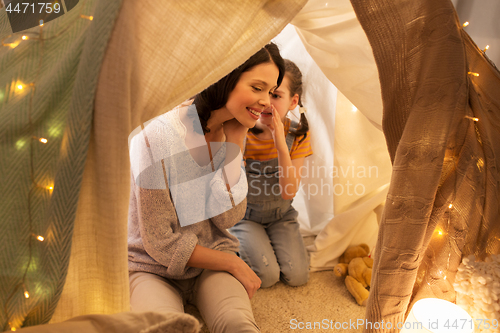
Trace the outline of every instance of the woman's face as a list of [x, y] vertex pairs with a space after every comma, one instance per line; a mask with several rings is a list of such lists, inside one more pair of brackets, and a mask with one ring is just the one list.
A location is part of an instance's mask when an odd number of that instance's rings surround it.
[[264, 63], [256, 66], [242, 74], [238, 82], [233, 90], [229, 95], [228, 100], [225, 106], [232, 116], [244, 126], [248, 128], [254, 127], [262, 111], [270, 106], [270, 93], [273, 92], [277, 84], [277, 80], [279, 75], [279, 71], [277, 67], [274, 63]]
[[[289, 80], [286, 74], [283, 79], [282, 83], [271, 95], [271, 103], [276, 109], [282, 122], [283, 122], [289, 110], [293, 110], [297, 106], [298, 100], [298, 95], [291, 96], [289, 88]], [[257, 127], [263, 129], [268, 125], [272, 123], [272, 113], [270, 108], [267, 108], [261, 115], [259, 120], [257, 123]]]

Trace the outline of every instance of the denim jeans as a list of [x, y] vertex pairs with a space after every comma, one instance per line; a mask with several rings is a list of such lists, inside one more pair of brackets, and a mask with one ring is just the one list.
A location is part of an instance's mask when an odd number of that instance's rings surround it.
[[292, 286], [298, 286], [307, 283], [309, 276], [309, 259], [308, 254], [304, 246], [302, 237], [299, 231], [299, 224], [297, 220], [298, 213], [287, 201], [283, 206], [269, 211], [257, 211], [251, 208], [252, 204], [248, 206], [245, 218], [228, 230], [240, 240], [240, 256], [252, 269], [258, 275], [262, 282], [261, 287], [265, 288], [270, 287], [281, 279], [285, 283]]

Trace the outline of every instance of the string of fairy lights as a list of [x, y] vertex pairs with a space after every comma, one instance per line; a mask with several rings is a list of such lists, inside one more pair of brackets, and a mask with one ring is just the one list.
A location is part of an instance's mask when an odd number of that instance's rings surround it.
[[[448, 245], [449, 247], [446, 268], [444, 271], [440, 268], [438, 268], [438, 272], [441, 278], [446, 281], [447, 277], [446, 272], [448, 272], [451, 258], [451, 242], [455, 240], [455, 236], [451, 235], [450, 232], [451, 218], [452, 210], [454, 209], [453, 200], [448, 204], [448, 210], [446, 213], [447, 219], [447, 223], [446, 232], [443, 227], [437, 226], [434, 232], [433, 236], [440, 238], [446, 236], [448, 237]], [[476, 124], [480, 119], [477, 117], [466, 115], [465, 118], [473, 121], [474, 123], [475, 131], [478, 136], [479, 131]], [[477, 166], [481, 171], [484, 164], [484, 160], [480, 157], [477, 162]], [[474, 77], [479, 77], [480, 73], [469, 71], [466, 73]], [[428, 276], [426, 273], [426, 281], [425, 281], [428, 286], [432, 287], [431, 281], [428, 280]], [[468, 27], [470, 23], [467, 20], [462, 26], [462, 28]], [[491, 46], [487, 45], [482, 51], [484, 56], [489, 47]], [[435, 260], [436, 256], [434, 253], [432, 259], [434, 265], [437, 267]], [[481, 139], [479, 135], [477, 138], [478, 142], [482, 145]], [[455, 168], [457, 167], [455, 159]], [[434, 252], [434, 249], [431, 247], [432, 251]]]
[[[11, 322], [8, 310], [8, 304], [14, 297], [19, 289], [22, 289], [24, 298], [28, 299], [32, 296], [28, 288], [27, 273], [32, 263], [33, 255], [33, 242], [37, 241], [42, 242], [46, 241], [44, 236], [35, 232], [33, 227], [32, 204], [34, 194], [39, 190], [46, 191], [51, 195], [54, 189], [54, 184], [44, 185], [37, 182], [35, 175], [34, 155], [35, 145], [43, 144], [44, 145], [49, 143], [48, 138], [34, 136], [35, 130], [32, 117], [33, 109], [33, 102], [44, 57], [44, 42], [58, 37], [72, 27], [78, 21], [75, 20], [70, 23], [58, 33], [48, 37], [44, 37], [44, 23], [41, 19], [38, 26], [38, 34], [32, 31], [18, 34], [12, 34], [4, 38], [1, 42], [2, 47], [7, 47], [13, 50], [22, 43], [38, 41], [40, 46], [40, 51], [38, 67], [33, 82], [28, 83], [24, 83], [20, 81], [14, 81], [5, 88], [5, 95], [0, 89], [0, 102], [7, 97], [14, 95], [21, 95], [29, 90], [30, 94], [29, 99], [28, 115], [29, 147], [29, 171], [31, 183], [27, 198], [28, 216], [28, 225], [30, 237], [28, 237], [28, 260], [25, 266], [21, 282], [16, 285], [5, 301], [4, 306], [4, 312], [7, 322], [2, 331], [10, 330], [15, 331], [21, 326]], [[86, 0], [80, 4], [80, 10], [78, 18], [90, 21], [93, 21], [93, 16], [83, 15], [82, 12]]]

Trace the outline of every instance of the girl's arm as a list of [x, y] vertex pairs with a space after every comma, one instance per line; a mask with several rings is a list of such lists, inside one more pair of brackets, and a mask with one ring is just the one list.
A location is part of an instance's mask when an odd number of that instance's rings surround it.
[[280, 168], [279, 182], [281, 190], [281, 195], [283, 199], [288, 200], [293, 199], [298, 191], [301, 177], [299, 172], [304, 163], [304, 158], [298, 158], [291, 161], [290, 153], [286, 144], [286, 140], [284, 132], [284, 126], [274, 106], [272, 106], [273, 118], [273, 124], [270, 128], [272, 132], [275, 145], [278, 155], [278, 161]]
[[198, 245], [196, 245], [187, 264], [188, 266], [193, 267], [213, 270], [214, 271], [225, 271], [231, 274], [245, 287], [250, 299], [252, 298], [256, 290], [260, 288], [261, 282], [259, 278], [247, 264], [241, 259], [235, 255], [220, 251], [211, 249]]

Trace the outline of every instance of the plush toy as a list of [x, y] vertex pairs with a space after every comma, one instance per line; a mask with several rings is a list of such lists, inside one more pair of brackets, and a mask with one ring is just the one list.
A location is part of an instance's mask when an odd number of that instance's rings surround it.
[[334, 274], [339, 277], [345, 277], [345, 284], [348, 290], [360, 306], [365, 306], [369, 295], [369, 290], [370, 285], [373, 261], [368, 255], [370, 250], [366, 244], [361, 244], [361, 245], [349, 247], [339, 259], [339, 264], [336, 265], [334, 269]]

